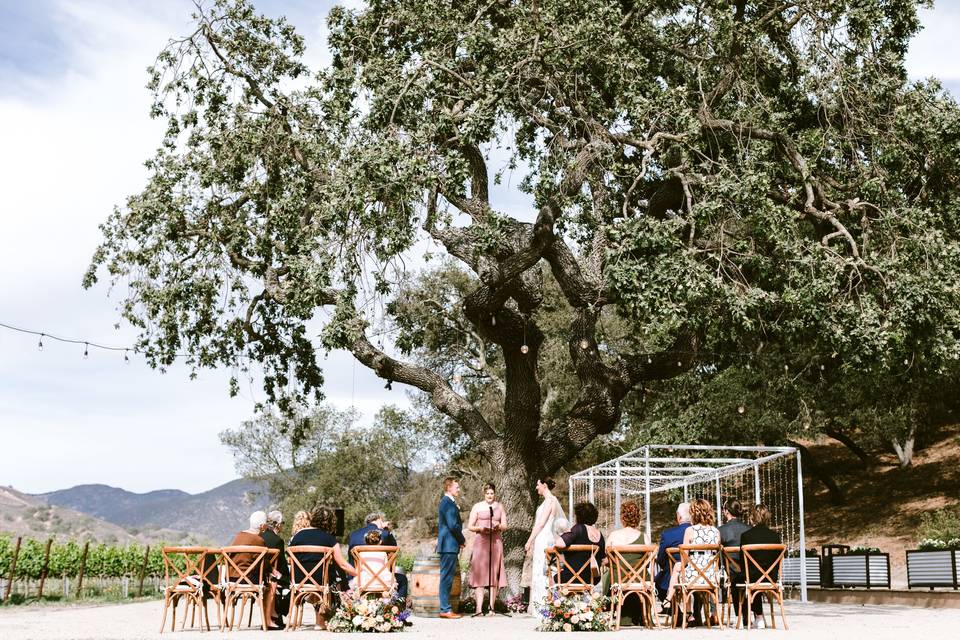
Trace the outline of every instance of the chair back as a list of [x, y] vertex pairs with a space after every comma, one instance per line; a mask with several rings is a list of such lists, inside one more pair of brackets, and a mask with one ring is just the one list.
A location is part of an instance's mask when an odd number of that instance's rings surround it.
[[[291, 591], [307, 591], [322, 592], [328, 588], [330, 567], [334, 551], [332, 547], [312, 545], [299, 545], [286, 548], [291, 574]], [[311, 569], [307, 570], [302, 563], [299, 554], [318, 554], [322, 556]]]
[[[752, 588], [761, 587], [778, 588], [779, 582], [780, 569], [787, 547], [783, 544], [752, 544], [741, 546], [744, 569], [745, 583]], [[760, 561], [771, 557], [775, 558], [772, 563], [764, 562], [762, 565]], [[779, 577], [776, 581], [771, 577], [774, 573]], [[767, 555], [763, 558], [759, 558], [757, 553]]]
[[[545, 550], [549, 586], [572, 592], [581, 592], [591, 590], [593, 585], [592, 570], [592, 562], [599, 550], [599, 545], [570, 545], [561, 549], [550, 547]], [[575, 570], [566, 559], [565, 553], [590, 552], [590, 558], [579, 569]], [[562, 579], [564, 569], [571, 575], [566, 581]]]
[[[680, 577], [680, 582], [687, 590], [715, 590], [719, 587], [720, 561], [722, 553], [720, 545], [698, 544], [684, 544], [679, 546], [681, 562]], [[691, 560], [691, 554], [709, 554], [709, 559], [703, 567]], [[686, 575], [686, 570], [688, 566], [693, 568], [694, 574], [689, 580]]]
[[208, 549], [200, 546], [189, 546], [177, 547], [171, 546], [162, 548], [166, 588], [171, 589], [180, 588], [200, 591], [205, 582], [204, 557]]
[[[372, 593], [386, 593], [392, 591], [395, 585], [394, 570], [399, 550], [398, 546], [370, 545], [357, 545], [351, 551], [357, 573], [357, 590], [359, 594]], [[378, 560], [381, 554], [386, 557], [383, 564], [373, 561], [369, 554], [377, 554]]]
[[253, 590], [261, 588], [272, 571], [275, 559], [279, 555], [279, 550], [258, 546], [239, 545], [223, 547], [221, 551], [230, 586], [235, 589], [246, 590]]
[[670, 547], [666, 549], [666, 553], [668, 560], [669, 565], [668, 569], [671, 573], [674, 566], [680, 559], [680, 551], [678, 547]]
[[[618, 585], [621, 589], [636, 590], [644, 590], [652, 587], [654, 578], [654, 565], [658, 547], [654, 545], [617, 545], [607, 547], [607, 554], [611, 567], [611, 583]], [[635, 561], [626, 556], [636, 556]]]
[[722, 559], [724, 570], [730, 581], [732, 582], [732, 575], [737, 574], [742, 575], [742, 571], [740, 547], [733, 546], [722, 547]]

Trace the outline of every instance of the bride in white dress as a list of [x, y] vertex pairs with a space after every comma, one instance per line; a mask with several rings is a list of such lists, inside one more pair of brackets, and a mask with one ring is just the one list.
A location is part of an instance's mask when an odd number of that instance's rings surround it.
[[545, 551], [548, 547], [553, 546], [555, 538], [554, 525], [557, 518], [566, 518], [559, 501], [552, 493], [555, 484], [552, 478], [545, 478], [538, 481], [536, 487], [537, 492], [543, 499], [536, 512], [535, 524], [529, 538], [525, 545], [525, 549], [528, 555], [532, 553], [530, 599], [528, 612], [537, 615], [537, 605], [545, 599], [547, 591], [547, 582]]

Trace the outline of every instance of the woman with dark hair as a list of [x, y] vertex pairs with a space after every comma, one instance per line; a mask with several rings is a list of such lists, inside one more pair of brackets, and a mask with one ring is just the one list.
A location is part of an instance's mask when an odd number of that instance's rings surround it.
[[[742, 546], [757, 544], [781, 544], [782, 540], [779, 534], [770, 528], [772, 515], [766, 504], [757, 504], [752, 509], [748, 509], [749, 521], [753, 526], [742, 534], [740, 541]], [[779, 556], [779, 552], [758, 550], [751, 553], [751, 556], [763, 570], [770, 571], [769, 576], [774, 582], [779, 578], [777, 569], [770, 570]], [[763, 596], [758, 596], [751, 603], [751, 609], [754, 615], [753, 628], [765, 628], [765, 623], [763, 615]], [[750, 569], [752, 580], [757, 580], [760, 576], [760, 570], [753, 565]]]
[[595, 560], [598, 566], [606, 558], [605, 541], [600, 529], [595, 526], [599, 514], [596, 507], [591, 502], [581, 502], [574, 506], [574, 511], [576, 523], [569, 531], [556, 538], [554, 545], [558, 550], [575, 545], [593, 545], [599, 548], [594, 556], [588, 551], [569, 552], [564, 554], [565, 561], [569, 568], [564, 566], [559, 577], [561, 582], [569, 581], [576, 575], [588, 583], [594, 584], [599, 573], [595, 577], [591, 562]]
[[554, 525], [556, 518], [566, 518], [559, 501], [552, 493], [555, 483], [553, 479], [549, 477], [538, 479], [536, 486], [537, 493], [542, 497], [542, 501], [537, 510], [533, 529], [525, 545], [525, 549], [528, 555], [532, 554], [531, 563], [531, 578], [529, 610], [535, 616], [547, 594], [547, 570], [545, 552], [547, 548], [553, 545], [554, 535]]
[[[319, 546], [328, 547], [333, 549], [332, 557], [335, 564], [331, 565], [328, 577], [328, 584], [333, 585], [341, 583], [343, 574], [356, 576], [357, 572], [344, 557], [334, 533], [336, 531], [337, 521], [335, 512], [328, 507], [320, 506], [309, 513], [309, 526], [300, 530], [291, 538], [289, 546]], [[300, 553], [295, 556], [306, 572], [310, 571], [322, 560], [323, 554], [307, 553]], [[294, 562], [291, 567], [294, 582], [298, 582], [304, 579], [304, 574]], [[318, 626], [325, 626], [325, 619], [320, 622], [325, 614], [318, 610]], [[322, 575], [313, 575], [318, 581], [322, 580]]]
[[486, 483], [483, 488], [484, 499], [473, 506], [469, 515], [468, 529], [478, 535], [474, 539], [470, 568], [469, 584], [473, 588], [476, 602], [476, 616], [481, 615], [483, 610], [483, 599], [485, 588], [490, 588], [490, 615], [495, 614], [495, 604], [499, 588], [508, 586], [504, 561], [502, 533], [507, 527], [507, 518], [504, 508], [496, 499], [496, 489], [492, 483]]

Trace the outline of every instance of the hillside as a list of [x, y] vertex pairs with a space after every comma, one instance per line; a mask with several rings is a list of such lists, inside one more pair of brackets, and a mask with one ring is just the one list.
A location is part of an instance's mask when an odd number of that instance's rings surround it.
[[159, 530], [141, 533], [137, 536], [116, 524], [66, 507], [48, 504], [40, 498], [21, 493], [10, 487], [0, 487], [0, 533], [27, 536], [40, 539], [51, 536], [63, 539], [92, 540], [108, 543], [116, 543], [151, 542], [160, 540], [179, 541], [188, 539], [181, 533], [168, 530]]
[[906, 587], [905, 550], [916, 548], [918, 528], [922, 514], [945, 507], [960, 507], [960, 426], [955, 425], [936, 440], [917, 452], [911, 468], [900, 470], [892, 453], [879, 455], [877, 465], [867, 468], [849, 450], [832, 440], [807, 444], [820, 462], [829, 468], [845, 496], [843, 504], [834, 504], [822, 484], [808, 478], [805, 483], [806, 519], [808, 546], [832, 543], [878, 547], [891, 554], [891, 568], [895, 587]]
[[268, 506], [259, 484], [241, 478], [202, 493], [192, 494], [176, 490], [159, 490], [140, 494], [105, 485], [83, 485], [35, 496], [49, 504], [80, 511], [136, 532], [166, 529], [187, 532], [205, 543], [220, 544], [228, 542], [237, 531], [243, 528], [251, 511]]

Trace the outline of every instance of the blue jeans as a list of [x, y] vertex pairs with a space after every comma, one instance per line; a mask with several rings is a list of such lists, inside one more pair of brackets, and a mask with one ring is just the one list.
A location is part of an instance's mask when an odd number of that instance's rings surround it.
[[452, 586], [455, 574], [459, 569], [459, 552], [451, 553], [440, 553], [441, 573], [439, 588], [440, 611], [444, 613], [452, 611], [450, 603], [450, 590]]

